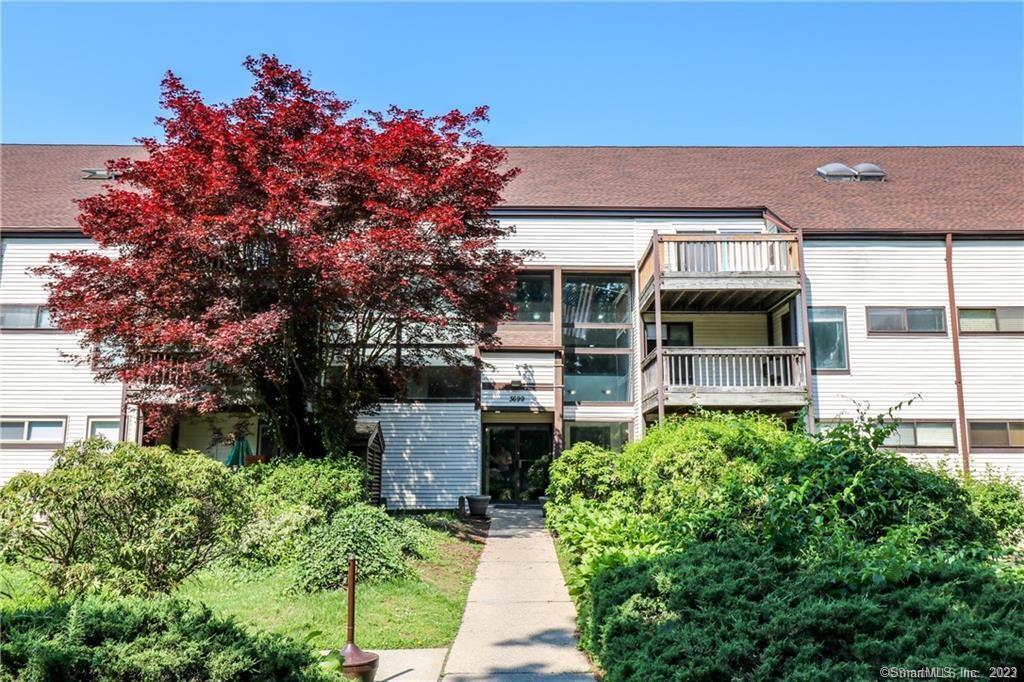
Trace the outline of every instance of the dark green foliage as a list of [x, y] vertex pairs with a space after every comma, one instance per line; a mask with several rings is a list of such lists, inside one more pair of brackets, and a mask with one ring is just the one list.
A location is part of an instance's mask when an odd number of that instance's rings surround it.
[[970, 479], [964, 483], [969, 498], [971, 511], [978, 517], [985, 521], [1005, 545], [1024, 545], [1024, 492], [1018, 482], [1011, 481], [996, 477], [988, 477], [983, 479]]
[[606, 570], [594, 579], [592, 614], [585, 640], [613, 680], [701, 680], [712, 679], [775, 680], [876, 679], [879, 667], [962, 666], [986, 671], [993, 661], [1024, 661], [1024, 585], [999, 580], [992, 572], [964, 564], [933, 563], [913, 582], [869, 584], [852, 590], [836, 584], [833, 566], [805, 567], [797, 560], [744, 540], [696, 543], [680, 553]]
[[271, 566], [296, 560], [299, 540], [313, 528], [327, 522], [339, 511], [366, 499], [365, 472], [356, 460], [349, 458], [316, 460], [293, 458], [242, 469], [241, 473], [251, 492], [253, 515], [243, 531], [241, 540], [233, 557], [237, 563], [254, 568]]
[[620, 485], [616, 470], [619, 461], [617, 454], [588, 442], [582, 442], [563, 452], [550, 466], [547, 494], [553, 502], [566, 502], [577, 496], [595, 500], [606, 500]]
[[411, 537], [403, 524], [390, 517], [384, 510], [364, 504], [357, 504], [339, 511], [328, 523], [315, 527], [299, 539], [295, 587], [305, 591], [310, 591], [339, 588], [345, 585], [347, 574], [347, 556], [354, 555], [357, 560], [357, 581], [362, 582], [379, 582], [411, 576], [413, 572], [405, 556], [416, 551], [418, 537]]
[[617, 454], [589, 445], [569, 450], [552, 467], [547, 518], [569, 564], [569, 585], [578, 603], [583, 643], [606, 667], [609, 679], [874, 679], [879, 665], [966, 665], [1024, 657], [1024, 570], [1012, 550], [1024, 527], [1024, 499], [1019, 488], [1004, 482], [966, 482], [942, 472], [915, 467], [881, 445], [894, 427], [887, 416], [840, 426], [819, 437], [787, 430], [780, 421], [764, 415], [705, 414], [669, 421]]
[[0, 679], [23, 680], [68, 680], [180, 681], [221, 680], [320, 680], [313, 653], [307, 648], [277, 635], [254, 634], [230, 620], [215, 617], [205, 606], [164, 598], [146, 600], [137, 598], [110, 599], [88, 598], [81, 601], [65, 601], [43, 606], [10, 607], [0, 611], [3, 627], [0, 637]]
[[257, 502], [266, 508], [287, 507], [299, 505], [318, 510], [328, 517], [351, 504], [366, 500], [365, 473], [359, 462], [352, 458], [332, 458], [317, 460], [290, 458], [245, 468], [241, 470], [242, 475], [252, 483]]
[[236, 544], [240, 529], [249, 515], [248, 498], [240, 481], [221, 464], [194, 452], [175, 453], [164, 447], [143, 447], [124, 442], [112, 447], [105, 439], [94, 439], [68, 446], [57, 453], [55, 466], [45, 474], [22, 473], [0, 489], [0, 538], [5, 546], [4, 554], [17, 559], [62, 594], [107, 591], [139, 594], [168, 591]]

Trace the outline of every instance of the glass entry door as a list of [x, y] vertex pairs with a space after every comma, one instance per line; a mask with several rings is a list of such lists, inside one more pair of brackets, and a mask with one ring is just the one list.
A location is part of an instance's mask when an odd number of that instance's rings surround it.
[[486, 491], [495, 502], [506, 501], [518, 502], [535, 500], [544, 493], [548, 482], [548, 468], [551, 460], [552, 432], [550, 425], [528, 425], [497, 424], [484, 426], [485, 471]]

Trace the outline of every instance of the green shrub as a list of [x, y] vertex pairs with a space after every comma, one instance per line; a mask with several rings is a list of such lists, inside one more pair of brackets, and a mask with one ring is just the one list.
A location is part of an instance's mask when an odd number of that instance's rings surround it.
[[551, 501], [557, 503], [569, 502], [572, 498], [577, 496], [595, 500], [604, 500], [620, 489], [620, 484], [616, 471], [619, 455], [589, 442], [581, 442], [561, 453], [550, 466], [547, 494]]
[[232, 621], [215, 617], [205, 606], [164, 598], [152, 599], [106, 599], [92, 598], [31, 607], [7, 607], [0, 614], [4, 626], [0, 637], [0, 678], [15, 680], [143, 680], [148, 681], [207, 680], [319, 680], [313, 653], [308, 649], [278, 635], [255, 634]]
[[[916, 467], [882, 445], [895, 427], [889, 415], [841, 425], [818, 437], [786, 429], [780, 421], [763, 415], [702, 414], [669, 420], [617, 454], [590, 447], [567, 451], [569, 457], [553, 465], [547, 521], [569, 566], [567, 579], [576, 602], [584, 646], [606, 664], [609, 679], [811, 679], [874, 676], [880, 664], [953, 662], [958, 651], [975, 664], [1004, 648], [1017, 654], [1020, 649], [1007, 643], [1023, 630], [1024, 567], [1011, 549], [1024, 533], [1024, 496], [1019, 488], [1004, 481], [963, 481], [944, 472]], [[954, 621], [967, 630], [991, 633], [993, 643], [951, 633], [942, 619]], [[899, 627], [885, 626], [886, 610], [892, 610]]]
[[253, 500], [253, 517], [242, 531], [242, 538], [233, 557], [236, 563], [255, 568], [287, 563], [296, 560], [299, 540], [313, 528], [327, 521], [337, 512], [366, 499], [365, 472], [356, 460], [350, 458], [311, 460], [292, 458], [244, 468], [242, 472], [243, 479], [249, 484]]
[[747, 540], [696, 543], [683, 552], [610, 569], [594, 578], [585, 642], [603, 664], [610, 680], [786, 679], [790, 680], [875, 679], [880, 667], [960, 666], [984, 670], [995, 661], [1024, 661], [1024, 585], [1008, 581], [973, 564], [935, 560], [914, 581], [870, 583], [853, 590], [837, 585], [834, 565], [805, 566], [796, 558], [780, 555]]
[[970, 501], [970, 508], [975, 515], [986, 522], [1002, 543], [1012, 546], [1024, 544], [1024, 492], [1019, 481], [989, 474], [983, 478], [972, 478], [965, 481], [964, 486]]
[[366, 500], [366, 481], [364, 469], [357, 460], [350, 458], [332, 458], [316, 460], [297, 458], [284, 458], [273, 462], [244, 468], [242, 472], [252, 483], [257, 502], [272, 510], [275, 506], [288, 507], [300, 505], [321, 511], [327, 517], [352, 504]]
[[347, 577], [347, 557], [353, 554], [357, 560], [357, 581], [369, 583], [380, 582], [412, 576], [412, 570], [405, 556], [412, 551], [416, 539], [411, 539], [402, 524], [389, 516], [382, 509], [363, 504], [356, 504], [337, 512], [329, 522], [313, 528], [298, 541], [295, 587], [308, 592], [344, 587]]
[[169, 591], [189, 575], [211, 562], [237, 541], [240, 528], [250, 513], [243, 485], [224, 466], [196, 452], [176, 454], [164, 447], [143, 447], [124, 442], [113, 447], [104, 439], [93, 439], [66, 447], [57, 453], [54, 467], [45, 474], [23, 473], [8, 482], [0, 492], [0, 535], [5, 545], [5, 553], [15, 557], [62, 594], [107, 590], [119, 593], [145, 593]]

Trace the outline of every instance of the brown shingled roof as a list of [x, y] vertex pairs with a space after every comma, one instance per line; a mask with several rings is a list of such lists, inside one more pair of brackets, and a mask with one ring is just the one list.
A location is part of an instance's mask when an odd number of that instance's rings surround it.
[[[509, 161], [523, 171], [505, 192], [505, 208], [624, 209], [693, 209], [767, 207], [793, 227], [816, 233], [905, 232], [1024, 232], [1024, 147], [812, 147], [808, 148], [670, 147], [509, 147]], [[82, 180], [81, 169], [101, 167], [108, 158], [143, 156], [141, 147], [86, 145], [3, 145], [0, 225], [7, 231], [48, 231], [75, 229], [75, 207], [71, 200], [99, 190], [103, 182]], [[877, 163], [888, 173], [885, 183], [827, 183], [815, 174], [816, 167], [835, 161], [852, 166], [863, 161]]]

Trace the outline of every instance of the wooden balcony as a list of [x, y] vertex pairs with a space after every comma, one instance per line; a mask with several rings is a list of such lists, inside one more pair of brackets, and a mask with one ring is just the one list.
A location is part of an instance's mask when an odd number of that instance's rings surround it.
[[695, 312], [728, 311], [766, 311], [784, 302], [800, 290], [799, 257], [799, 241], [794, 234], [716, 235], [681, 235], [655, 235], [638, 266], [641, 294], [639, 298], [641, 312], [652, 307], [656, 295], [660, 297], [662, 310], [685, 310]]
[[726, 408], [798, 408], [804, 405], [808, 397], [805, 355], [805, 349], [801, 347], [770, 346], [766, 347], [677, 347], [663, 348], [660, 369], [656, 352], [649, 354], [642, 364], [643, 408], [645, 412], [657, 408], [659, 385], [662, 389], [666, 406]]

